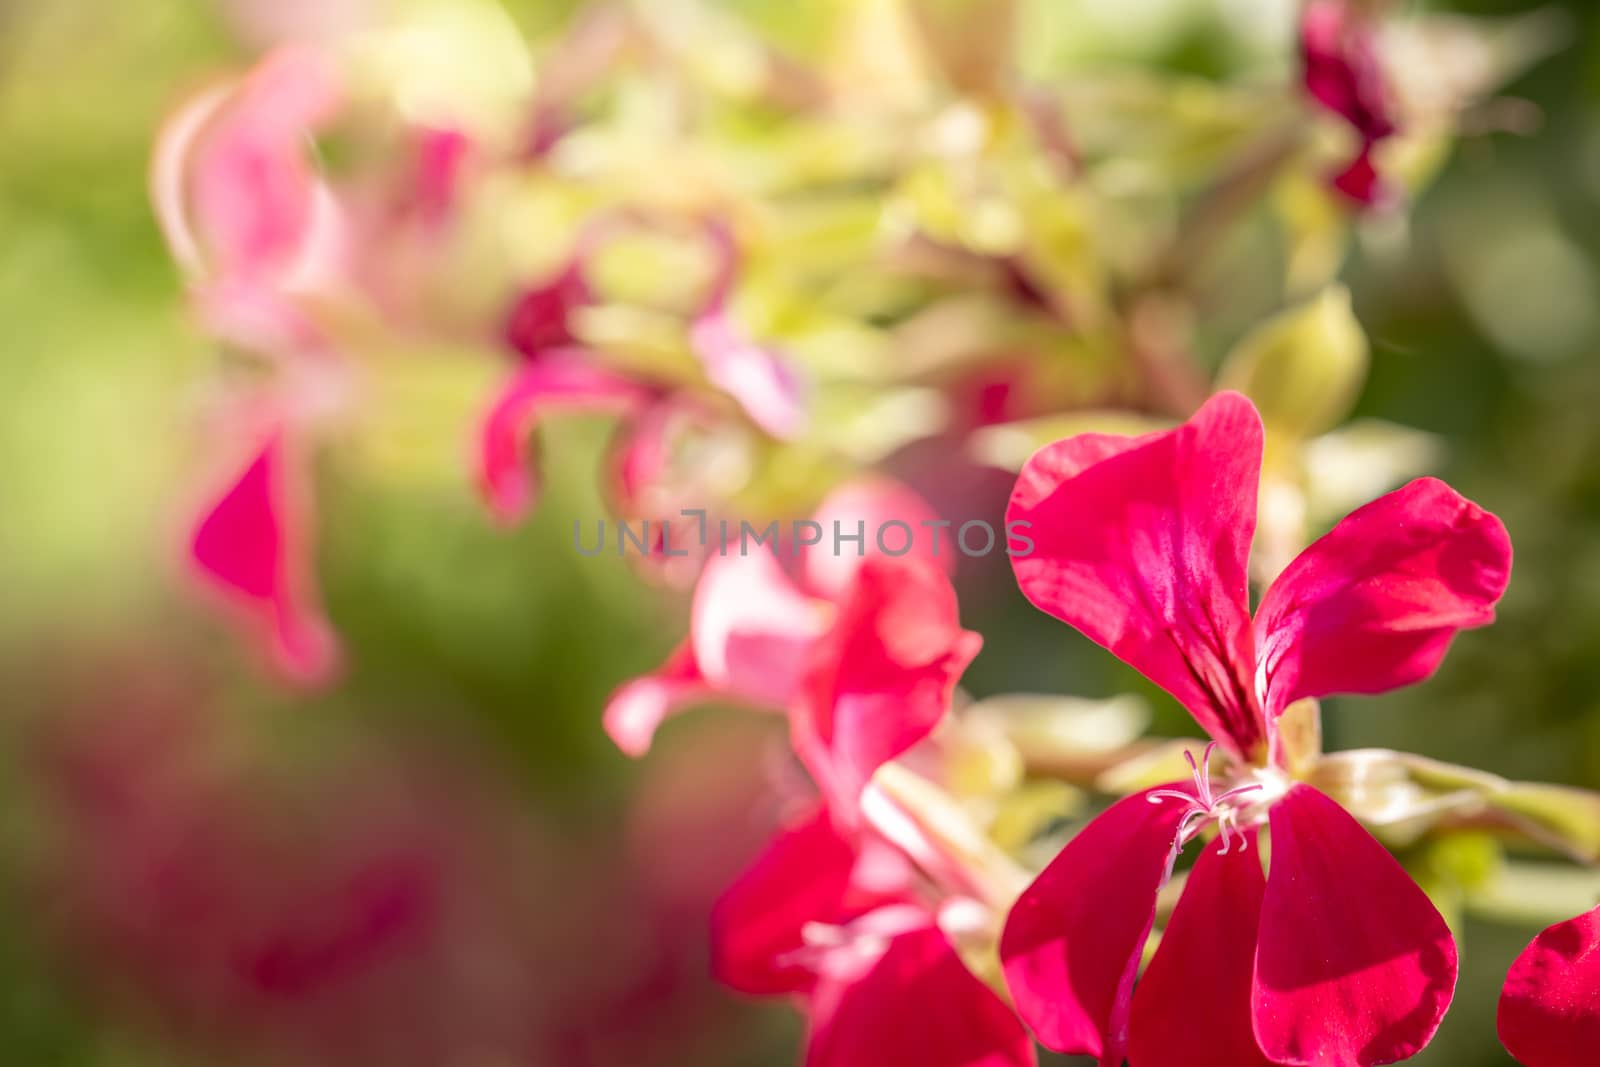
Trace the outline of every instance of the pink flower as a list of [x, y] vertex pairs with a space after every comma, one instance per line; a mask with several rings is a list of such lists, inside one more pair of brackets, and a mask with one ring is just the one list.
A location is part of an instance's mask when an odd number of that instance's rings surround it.
[[[1085, 828], [1021, 896], [1004, 930], [1000, 952], [1017, 1007], [1046, 1046], [1099, 1057], [1103, 1065], [1218, 1067], [1262, 1063], [1366, 1066], [1410, 1057], [1430, 1040], [1453, 994], [1457, 958], [1450, 931], [1421, 890], [1353, 817], [1315, 788], [1290, 781], [1276, 726], [1278, 715], [1298, 699], [1338, 693], [1376, 693], [1421, 680], [1437, 667], [1456, 631], [1488, 623], [1509, 576], [1511, 549], [1502, 523], [1438, 481], [1421, 479], [1356, 511], [1295, 559], [1249, 612], [1247, 558], [1256, 520], [1263, 431], [1258, 413], [1243, 396], [1224, 392], [1178, 429], [1132, 438], [1087, 434], [1046, 446], [1026, 464], [1013, 494], [1007, 521], [1029, 520], [1036, 551], [1012, 561], [1023, 592], [1037, 607], [1076, 627], [1167, 690], [1190, 711], [1228, 758], [1222, 782], [1212, 782], [1208, 751], [1192, 782], [1124, 798]], [[1180, 850], [1211, 824], [1221, 833], [1203, 852], [1143, 981], [1133, 984], [1160, 890]], [[1260, 826], [1271, 830], [1271, 865], [1265, 878], [1253, 845]]]
[[[696, 394], [675, 384], [653, 381], [606, 368], [600, 355], [581, 347], [572, 322], [576, 312], [597, 299], [588, 275], [588, 261], [608, 240], [632, 227], [653, 225], [650, 219], [621, 214], [600, 218], [584, 230], [566, 264], [551, 277], [520, 291], [500, 328], [505, 344], [524, 358], [525, 365], [506, 383], [480, 428], [479, 477], [494, 514], [506, 524], [520, 519], [530, 506], [533, 494], [518, 453], [518, 442], [549, 410], [568, 409], [618, 414], [624, 419], [612, 457], [616, 475], [609, 488], [621, 519], [650, 514], [646, 499], [666, 477], [669, 434], [687, 422], [710, 422], [715, 412]], [[790, 438], [804, 428], [801, 381], [785, 361], [751, 342], [734, 324], [726, 306], [738, 269], [737, 250], [725, 226], [708, 223], [703, 232], [718, 262], [716, 281], [689, 328], [690, 342], [710, 384], [733, 400], [750, 423], [771, 437]]]
[[[658, 670], [622, 686], [609, 700], [604, 721], [609, 735], [628, 755], [643, 755], [662, 720], [693, 704], [719, 700], [778, 712], [797, 707], [806, 694], [807, 677], [826, 639], [834, 655], [855, 651], [851, 639], [873, 640], [881, 614], [899, 605], [921, 603], [935, 610], [928, 618], [930, 646], [955, 642], [955, 596], [937, 568], [891, 567], [862, 582], [877, 525], [891, 516], [917, 530], [933, 514], [917, 495], [893, 483], [875, 481], [847, 484], [824, 501], [814, 519], [828, 540], [801, 553], [798, 581], [786, 574], [774, 552], [749, 540], [736, 541], [707, 561], [694, 592], [689, 637]], [[834, 523], [845, 532], [868, 529], [861, 553], [831, 551]], [[839, 674], [812, 678], [820, 700], [831, 686], [845, 692], [859, 681], [852, 665]], [[937, 553], [930, 539], [919, 537], [907, 559], [952, 560], [950, 545]], [[880, 643], [878, 663], [888, 680], [911, 682], [920, 680], [894, 672], [892, 660], [899, 650]], [[884, 589], [884, 574], [902, 574], [908, 579], [903, 589]], [[925, 650], [904, 648], [911, 660], [924, 653], [937, 660], [937, 646]], [[817, 724], [819, 732], [832, 736], [832, 720]], [[950, 675], [950, 684], [965, 666], [963, 660]]]
[[654, 399], [651, 388], [593, 364], [581, 351], [566, 349], [546, 353], [544, 357], [521, 368], [505, 385], [480, 425], [476, 460], [478, 481], [495, 517], [507, 526], [521, 519], [531, 507], [537, 490], [523, 457], [522, 442], [542, 418], [556, 411], [582, 411], [627, 414], [637, 413]]
[[1544, 930], [1521, 954], [1510, 969], [1499, 1004], [1498, 1033], [1507, 1050], [1526, 1067], [1585, 1067], [1593, 1063], [1600, 1041], [1600, 907]]
[[787, 826], [717, 903], [712, 916], [714, 976], [734, 989], [752, 995], [792, 995], [800, 1001], [809, 1023], [805, 1067], [1029, 1067], [1036, 1061], [1032, 1043], [1011, 1009], [964, 965], [945, 927], [958, 928], [964, 902], [933, 903], [903, 855], [879, 837], [841, 833], [824, 808]]
[[1374, 145], [1397, 132], [1372, 27], [1346, 0], [1313, 0], [1305, 7], [1300, 28], [1305, 91], [1327, 109], [1346, 120], [1362, 140], [1359, 152], [1333, 180], [1333, 186], [1353, 199], [1370, 206], [1388, 194], [1371, 160]]
[[312, 169], [307, 150], [307, 136], [331, 120], [339, 104], [340, 89], [332, 67], [321, 54], [308, 48], [290, 47], [271, 53], [242, 81], [203, 92], [175, 113], [163, 127], [156, 146], [151, 179], [156, 214], [173, 255], [188, 278], [196, 302], [209, 327], [229, 339], [264, 352], [296, 351], [315, 346], [314, 331], [293, 303], [295, 294], [327, 283], [339, 258], [343, 225], [333, 194]]

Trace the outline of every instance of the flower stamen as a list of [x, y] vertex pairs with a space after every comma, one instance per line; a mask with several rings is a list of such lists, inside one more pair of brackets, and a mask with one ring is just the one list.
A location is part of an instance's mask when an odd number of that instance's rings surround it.
[[1263, 789], [1263, 783], [1254, 782], [1234, 787], [1217, 794], [1213, 789], [1210, 774], [1210, 758], [1218, 743], [1213, 741], [1206, 745], [1198, 763], [1191, 751], [1185, 751], [1185, 758], [1190, 765], [1194, 783], [1194, 794], [1174, 789], [1154, 790], [1146, 796], [1150, 803], [1159, 804], [1168, 800], [1176, 800], [1187, 806], [1176, 831], [1168, 861], [1168, 877], [1183, 848], [1199, 834], [1209, 822], [1215, 821], [1222, 841], [1221, 855], [1230, 854], [1236, 843], [1241, 851], [1247, 847], [1248, 838], [1237, 822], [1241, 805], [1235, 802], [1239, 797]]

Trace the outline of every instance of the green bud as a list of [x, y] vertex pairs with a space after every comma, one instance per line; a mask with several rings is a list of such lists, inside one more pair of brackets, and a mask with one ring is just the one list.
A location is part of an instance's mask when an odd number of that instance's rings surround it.
[[1295, 438], [1309, 438], [1331, 428], [1345, 416], [1357, 397], [1367, 371], [1369, 356], [1368, 342], [1353, 312], [1349, 290], [1337, 284], [1328, 286], [1319, 295], [1264, 322], [1244, 338], [1226, 358], [1218, 383], [1245, 393], [1256, 403], [1269, 430]]

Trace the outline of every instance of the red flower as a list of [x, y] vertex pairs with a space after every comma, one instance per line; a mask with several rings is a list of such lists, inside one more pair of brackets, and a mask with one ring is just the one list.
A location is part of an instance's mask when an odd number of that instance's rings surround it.
[[[1012, 497], [1007, 522], [1029, 521], [1036, 551], [1012, 562], [1028, 599], [1118, 655], [1181, 701], [1228, 756], [1227, 790], [1214, 790], [1206, 760], [1193, 782], [1126, 798], [1093, 821], [1024, 893], [1009, 918], [1000, 949], [1017, 1007], [1046, 1046], [1137, 1067], [1279, 1064], [1366, 1065], [1402, 1060], [1427, 1044], [1452, 998], [1456, 949], [1443, 919], [1395, 860], [1344, 809], [1308, 785], [1290, 783], [1277, 736], [1276, 719], [1294, 700], [1337, 693], [1374, 693], [1419, 681], [1435, 670], [1457, 630], [1487, 624], [1509, 577], [1511, 547], [1501, 522], [1437, 481], [1421, 479], [1354, 512], [1297, 558], [1266, 592], [1252, 620], [1247, 591], [1247, 556], [1255, 525], [1263, 438], [1261, 419], [1247, 399], [1224, 392], [1175, 430], [1131, 438], [1087, 434], [1046, 446], [1026, 464]], [[1222, 833], [1203, 853], [1143, 982], [1133, 983], [1159, 891], [1179, 850], [1211, 823]], [[1251, 844], [1262, 824], [1271, 828], [1271, 866], [1265, 878]]]
[[1505, 1047], [1524, 1067], [1586, 1067], [1593, 1064], [1600, 1041], [1600, 907], [1546, 929], [1521, 954], [1510, 969], [1499, 1004], [1498, 1033]]
[[713, 911], [713, 972], [718, 979], [738, 991], [754, 995], [794, 995], [803, 1005], [809, 1023], [805, 1067], [1032, 1067], [1034, 1048], [1020, 1022], [1002, 1000], [967, 969], [945, 928], [957, 928], [962, 910], [976, 902], [954, 900], [941, 907], [926, 894], [905, 857], [881, 838], [841, 834], [825, 808], [783, 829], [758, 859], [721, 898]]
[[1375, 204], [1387, 194], [1372, 161], [1373, 145], [1397, 132], [1372, 27], [1344, 0], [1313, 0], [1305, 7], [1300, 30], [1305, 91], [1325, 108], [1346, 120], [1362, 140], [1359, 152], [1333, 180], [1334, 187], [1362, 204]]

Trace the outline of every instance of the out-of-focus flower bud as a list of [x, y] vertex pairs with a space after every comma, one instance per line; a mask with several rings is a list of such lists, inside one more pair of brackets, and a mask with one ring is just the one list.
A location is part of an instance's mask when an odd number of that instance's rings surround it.
[[1309, 438], [1332, 427], [1350, 410], [1365, 378], [1369, 361], [1369, 344], [1353, 312], [1349, 290], [1335, 283], [1305, 303], [1273, 317], [1252, 330], [1229, 354], [1221, 371], [1219, 385], [1246, 393], [1256, 404], [1269, 431], [1299, 439]]

